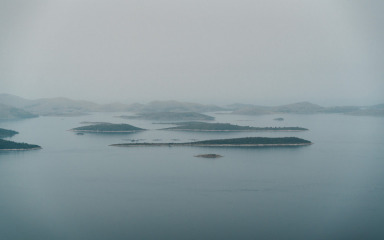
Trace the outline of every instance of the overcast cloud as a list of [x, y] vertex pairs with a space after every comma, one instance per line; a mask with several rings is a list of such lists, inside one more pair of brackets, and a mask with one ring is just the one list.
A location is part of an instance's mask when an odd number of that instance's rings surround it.
[[325, 105], [360, 104], [375, 104], [384, 102], [384, 27], [384, 1], [345, 1], [323, 0], [319, 1], [281, 0], [250, 1], [242, 0], [233, 1], [217, 0], [151, 0], [141, 1], [51, 0], [47, 1], [29, 0], [0, 0], [0, 92], [31, 98], [64, 96], [76, 99], [94, 100], [103, 102], [116, 101], [143, 102], [153, 100], [175, 100], [217, 103], [241, 102], [259, 104], [280, 104], [306, 100]]

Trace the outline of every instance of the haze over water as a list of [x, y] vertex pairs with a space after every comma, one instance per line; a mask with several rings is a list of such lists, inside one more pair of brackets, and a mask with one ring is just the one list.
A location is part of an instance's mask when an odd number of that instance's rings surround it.
[[[131, 134], [87, 134], [80, 136], [66, 130], [79, 126], [81, 121], [100, 121], [123, 122], [110, 114], [97, 114], [87, 116], [66, 118], [56, 117], [43, 117], [12, 122], [2, 122], [3, 128], [16, 129], [21, 133], [11, 140], [37, 143], [42, 146], [43, 150], [18, 152], [0, 152], [0, 239], [268, 239], [381, 239], [384, 233], [381, 226], [384, 219], [384, 177], [382, 173], [384, 152], [383, 145], [384, 122], [383, 118], [337, 115], [280, 115], [286, 119], [282, 122], [273, 121], [274, 115], [256, 117], [214, 114], [218, 122], [230, 122], [234, 124], [257, 126], [302, 126], [311, 130], [304, 132], [274, 133], [198, 133], [158, 131], [154, 130]], [[158, 147], [120, 148], [107, 146], [113, 143], [128, 142], [132, 139], [141, 139], [146, 141], [179, 139], [180, 141], [238, 137], [244, 136], [295, 136], [315, 142], [312, 146], [293, 148], [232, 148]], [[132, 120], [127, 123], [150, 129], [158, 129], [164, 127], [149, 121]], [[194, 154], [215, 153], [225, 156], [218, 159], [195, 158]]]
[[[278, 0], [208, 0], [85, 1], [39, 0], [1, 0], [0, 10], [0, 119], [38, 118], [0, 122], [0, 127], [20, 132], [9, 140], [41, 145], [44, 149], [33, 151], [0, 152], [0, 240], [13, 240], [196, 239], [222, 240], [243, 239], [384, 239], [384, 147], [384, 67], [384, 0], [324, 0], [320, 1]], [[126, 113], [96, 113], [84, 116], [79, 114], [101, 111], [146, 111], [159, 112], [165, 104], [167, 110], [194, 109], [195, 105], [186, 102], [225, 105], [241, 102], [233, 113], [246, 114], [268, 114], [261, 116], [245, 116], [211, 113], [216, 122], [259, 127], [285, 126], [309, 128], [303, 132], [203, 132], [181, 132], [156, 130], [170, 126], [143, 120], [125, 120], [114, 117]], [[123, 148], [108, 146], [112, 144], [131, 142], [180, 142], [250, 136], [278, 137], [293, 136], [312, 141], [313, 145], [303, 147], [251, 148], [155, 147]], [[81, 126], [82, 121], [125, 123], [150, 130], [129, 134], [76, 134], [67, 130]], [[211, 153], [222, 155], [219, 159], [197, 158], [193, 156]], [[274, 114], [269, 111], [311, 114]], [[154, 100], [165, 101], [144, 105], [130, 103], [147, 103]], [[199, 106], [197, 112], [206, 112], [207, 106]], [[267, 109], [259, 105], [281, 106]], [[284, 117], [285, 121], [273, 121], [278, 117]], [[97, 104], [69, 99], [93, 101]], [[184, 101], [175, 104], [166, 100]], [[225, 111], [233, 108], [215, 108]], [[51, 117], [47, 116], [78, 116], [74, 117]]]

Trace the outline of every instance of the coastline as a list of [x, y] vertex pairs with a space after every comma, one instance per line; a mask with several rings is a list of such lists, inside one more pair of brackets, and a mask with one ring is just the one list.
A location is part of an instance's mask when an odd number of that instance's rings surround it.
[[108, 131], [92, 130], [75, 130], [71, 129], [67, 131], [78, 132], [85, 132], [100, 133], [129, 133], [134, 132], [145, 131], [143, 130], [137, 130], [121, 131]]
[[0, 151], [21, 151], [34, 150], [38, 150], [43, 148], [41, 147], [34, 147], [36, 148], [31, 148], [17, 149], [0, 149]]
[[179, 131], [183, 131], [200, 132], [253, 132], [257, 131], [270, 132], [294, 132], [307, 131], [307, 129], [303, 130], [273, 130], [263, 129], [257, 130], [259, 129], [241, 130], [208, 130], [190, 129], [159, 129], [162, 130]]

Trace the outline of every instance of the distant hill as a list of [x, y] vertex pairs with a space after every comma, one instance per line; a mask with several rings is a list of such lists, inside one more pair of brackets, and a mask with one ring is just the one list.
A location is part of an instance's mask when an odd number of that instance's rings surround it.
[[9, 94], [0, 94], [0, 103], [17, 108], [22, 108], [22, 109], [26, 106], [31, 103], [32, 100], [29, 100], [24, 98]]
[[171, 101], [154, 101], [147, 104], [134, 103], [134, 104], [113, 103], [107, 104], [99, 104], [87, 101], [75, 100], [64, 98], [44, 98], [31, 100], [8, 94], [0, 94], [0, 103], [2, 103], [13, 107], [20, 108], [31, 113], [46, 116], [73, 116], [82, 115], [91, 112], [201, 112], [205, 112], [220, 111], [225, 109], [214, 105], [206, 105], [194, 103]]
[[252, 106], [254, 107], [247, 106], [246, 107], [242, 107], [233, 111], [232, 114], [247, 115], [262, 115], [269, 114], [273, 113], [272, 109], [270, 107]]
[[86, 101], [81, 101], [73, 100], [66, 98], [45, 98], [33, 100], [30, 100], [12, 95], [8, 94], [0, 94], [0, 103], [2, 103], [14, 107], [19, 108], [36, 115], [40, 115], [47, 116], [51, 115], [58, 116], [69, 116], [82, 115], [87, 112], [94, 111], [98, 110], [99, 106], [98, 104]]
[[316, 113], [321, 111], [325, 108], [318, 105], [307, 102], [299, 102], [297, 103], [296, 103], [285, 105], [274, 107], [272, 107], [272, 111], [275, 113], [298, 113], [303, 114], [312, 113]]
[[362, 109], [356, 111], [352, 111], [347, 113], [348, 115], [361, 116], [384, 116], [384, 107], [380, 107], [379, 105], [375, 106], [374, 106]]
[[172, 101], [154, 101], [147, 104], [139, 105], [135, 105], [136, 109], [132, 109], [132, 110], [142, 112], [200, 112], [198, 113], [206, 112], [210, 112], [226, 110], [224, 108], [213, 105], [206, 105], [195, 103], [184, 102]]
[[307, 102], [300, 102], [296, 103], [278, 106], [249, 106], [241, 107], [241, 104], [239, 109], [235, 109], [232, 113], [234, 114], [247, 115], [251, 115], [274, 114], [286, 113], [303, 114], [308, 114], [324, 112], [325, 108], [321, 106]]
[[[46, 98], [31, 100], [8, 94], [0, 94], [0, 104], [3, 104], [0, 108], [0, 119], [16, 119], [28, 117], [35, 117], [36, 115], [51, 116], [74, 116], [83, 115], [92, 112], [122, 112], [149, 113], [163, 113], [167, 112], [182, 113], [190, 112], [199, 113], [222, 111], [232, 111], [232, 114], [249, 115], [260, 115], [285, 113], [302, 114], [325, 113], [342, 113], [354, 115], [384, 116], [384, 104], [380, 104], [372, 106], [346, 106], [324, 107], [308, 102], [301, 102], [278, 106], [261, 106], [257, 105], [236, 103], [225, 107], [186, 102], [172, 101], [155, 101], [145, 104], [138, 103], [130, 104], [119, 103], [99, 104], [87, 101], [75, 100], [64, 98]], [[197, 118], [181, 119], [173, 119], [177, 121], [184, 120], [205, 120]], [[18, 114], [16, 110], [10, 110], [9, 106], [18, 109]], [[8, 110], [5, 109], [4, 105], [8, 107]], [[11, 112], [15, 112], [15, 117]]]
[[97, 111], [99, 107], [99, 104], [94, 103], [87, 101], [83, 101], [73, 100], [65, 98], [47, 98], [41, 99], [34, 100], [24, 107], [27, 110], [37, 114], [47, 116], [51, 115], [58, 116], [73, 116], [82, 115], [88, 112]]
[[30, 113], [30, 112], [14, 107], [13, 107], [3, 104], [0, 103], [0, 120], [12, 120], [29, 118], [33, 118], [38, 116], [38, 115]]
[[121, 118], [128, 119], [142, 119], [147, 120], [166, 121], [199, 121], [214, 120], [214, 117], [209, 116], [204, 114], [193, 112], [142, 112], [144, 113], [140, 113], [135, 116], [120, 116]]
[[96, 124], [92, 125], [79, 127], [71, 129], [71, 131], [78, 132], [98, 132], [103, 133], [103, 132], [107, 133], [120, 132], [127, 132], [142, 131], [146, 129], [139, 128], [128, 124], [121, 124], [103, 123], [99, 123], [101, 124]]
[[309, 129], [298, 127], [257, 127], [243, 126], [235, 125], [227, 123], [215, 123], [195, 122], [191, 122], [182, 124], [184, 123], [176, 124], [179, 126], [162, 129], [163, 130], [167, 130], [190, 131], [304, 131]]
[[360, 107], [354, 106], [334, 106], [336, 107], [331, 107], [325, 108], [320, 112], [327, 113], [349, 113], [357, 111], [361, 110], [360, 109]]

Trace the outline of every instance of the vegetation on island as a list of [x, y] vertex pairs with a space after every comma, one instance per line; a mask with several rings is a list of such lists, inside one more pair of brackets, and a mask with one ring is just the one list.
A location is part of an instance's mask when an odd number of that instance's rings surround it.
[[132, 116], [119, 116], [120, 118], [129, 119], [141, 119], [147, 120], [168, 121], [203, 121], [214, 120], [214, 117], [213, 117], [203, 114], [195, 112], [147, 112], [143, 113], [139, 113], [138, 115]]
[[304, 131], [309, 129], [298, 127], [257, 127], [243, 126], [235, 125], [227, 123], [215, 123], [195, 122], [189, 122], [185, 123], [180, 123], [176, 125], [179, 125], [175, 127], [165, 128], [161, 130], [169, 130], [190, 131]]
[[16, 131], [6, 129], [0, 128], [0, 138], [4, 138], [11, 137], [19, 133]]
[[11, 141], [0, 139], [0, 150], [26, 150], [39, 149], [42, 148], [38, 145], [23, 143], [19, 143]]
[[201, 155], [196, 155], [193, 157], [208, 158], [219, 158], [223, 156], [216, 154], [199, 154]]
[[139, 128], [128, 124], [122, 124], [104, 123], [100, 123], [102, 124], [97, 124], [79, 127], [71, 129], [71, 131], [78, 132], [101, 132], [99, 133], [106, 132], [129, 132], [142, 131], [146, 129]]
[[12, 137], [13, 136], [19, 133], [16, 131], [0, 128], [0, 150], [23, 150], [36, 149], [40, 149], [41, 147], [37, 145], [24, 143], [19, 143], [7, 140], [3, 140], [2, 138]]
[[138, 146], [196, 146], [219, 147], [236, 147], [236, 146], [240, 147], [244, 146], [249, 147], [257, 147], [280, 146], [300, 146], [313, 144], [309, 141], [295, 137], [282, 137], [278, 138], [258, 137], [247, 137], [245, 138], [218, 139], [212, 140], [196, 141], [192, 142], [178, 143], [131, 143], [113, 144], [109, 146], [125, 147]]

